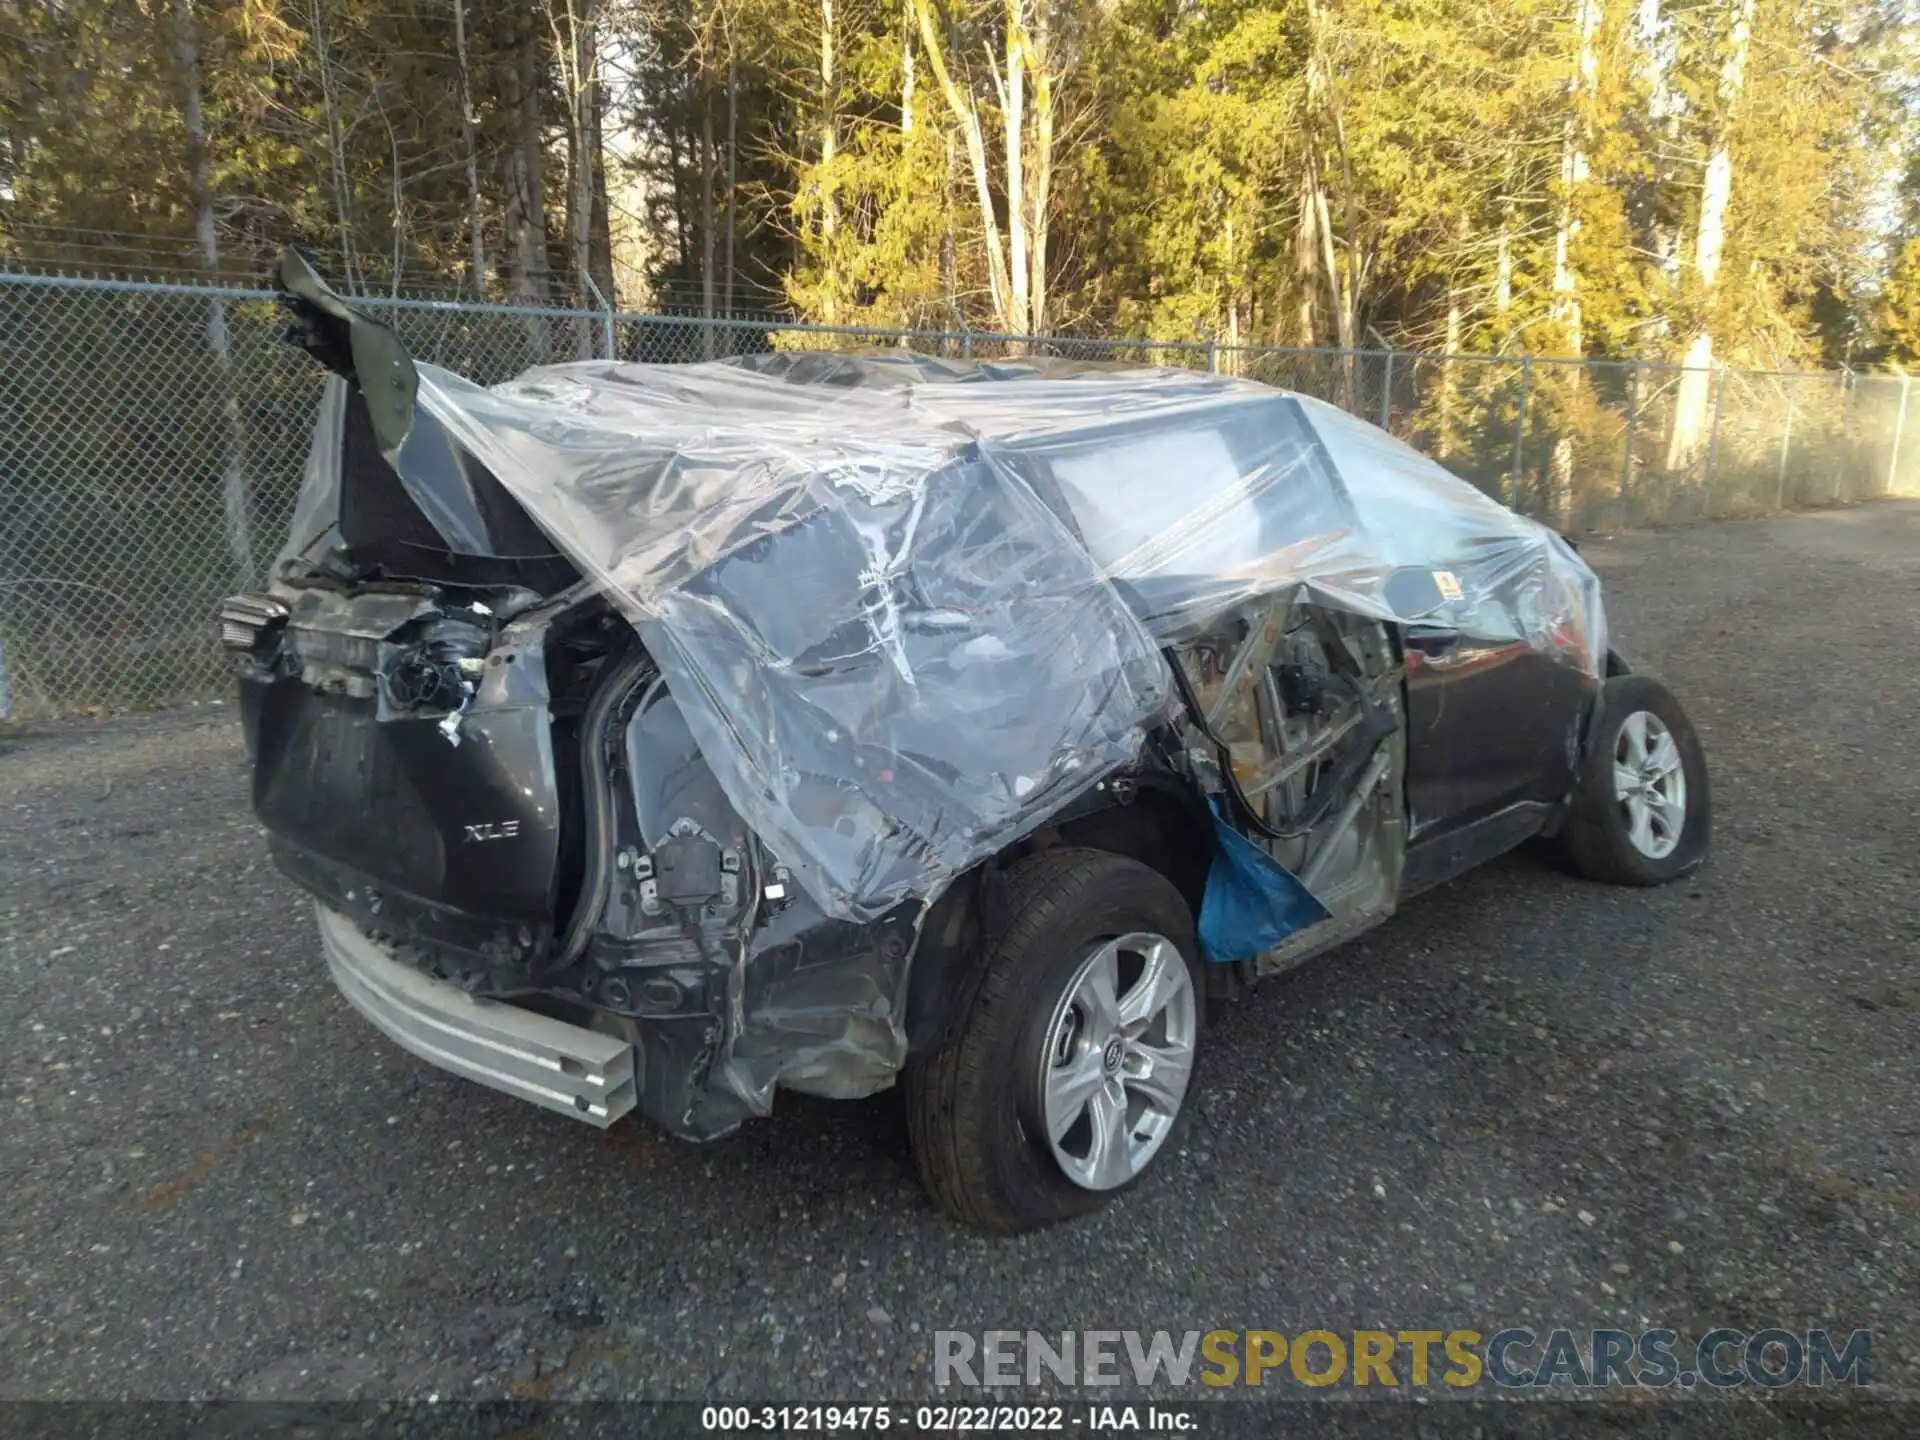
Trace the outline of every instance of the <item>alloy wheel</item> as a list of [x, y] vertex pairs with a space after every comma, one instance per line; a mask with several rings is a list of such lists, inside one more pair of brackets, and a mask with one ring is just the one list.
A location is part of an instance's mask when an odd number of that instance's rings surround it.
[[1668, 727], [1656, 714], [1642, 710], [1628, 715], [1618, 732], [1613, 763], [1615, 796], [1623, 809], [1630, 844], [1648, 859], [1665, 859], [1680, 843], [1686, 820], [1686, 780], [1680, 751]]
[[1050, 1148], [1065, 1176], [1089, 1190], [1110, 1190], [1125, 1184], [1146, 1168], [1171, 1131], [1191, 1078], [1198, 1028], [1197, 998], [1187, 963], [1174, 942], [1156, 933], [1131, 933], [1097, 944], [1078, 968], [1049, 1020], [1040, 1076], [1043, 1119]]

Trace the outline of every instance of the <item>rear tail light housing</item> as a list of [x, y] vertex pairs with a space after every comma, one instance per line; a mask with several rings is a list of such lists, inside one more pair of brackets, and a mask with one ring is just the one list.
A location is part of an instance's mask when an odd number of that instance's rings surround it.
[[270, 650], [289, 614], [287, 606], [271, 596], [256, 594], [236, 594], [221, 602], [218, 613], [219, 637], [223, 648], [231, 654], [261, 657]]

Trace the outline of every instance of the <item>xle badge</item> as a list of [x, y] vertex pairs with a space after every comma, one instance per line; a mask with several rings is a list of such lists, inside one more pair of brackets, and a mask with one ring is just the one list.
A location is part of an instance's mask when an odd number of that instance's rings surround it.
[[464, 830], [464, 839], [466, 843], [474, 843], [513, 838], [517, 836], [520, 824], [518, 820], [465, 825]]

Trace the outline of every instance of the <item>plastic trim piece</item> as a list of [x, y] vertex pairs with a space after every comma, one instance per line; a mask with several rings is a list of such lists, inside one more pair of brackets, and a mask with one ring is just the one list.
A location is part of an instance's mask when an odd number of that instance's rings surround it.
[[372, 1024], [408, 1052], [454, 1074], [605, 1129], [635, 1105], [634, 1049], [618, 1038], [468, 993], [399, 963], [339, 912], [316, 906], [322, 942], [333, 980], [351, 1005]]

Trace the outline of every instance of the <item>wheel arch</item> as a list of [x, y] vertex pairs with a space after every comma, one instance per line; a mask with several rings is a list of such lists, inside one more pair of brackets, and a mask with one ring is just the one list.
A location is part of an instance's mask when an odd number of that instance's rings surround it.
[[934, 904], [924, 922], [909, 977], [905, 1013], [909, 1061], [935, 1048], [948, 1036], [970, 1002], [987, 942], [1005, 922], [1006, 869], [1031, 855], [1054, 848], [1094, 849], [1134, 859], [1166, 877], [1179, 891], [1197, 922], [1216, 841], [1211, 816], [1199, 797], [1170, 782], [1104, 786], [1087, 801], [961, 877]]
[[[1662, 683], [1650, 676], [1631, 673], [1607, 678], [1596, 716], [1588, 744], [1588, 763], [1556, 839], [1558, 856], [1574, 874], [1605, 883], [1628, 885], [1663, 884], [1690, 874], [1704, 861], [1710, 848], [1712, 812], [1710, 775], [1700, 735], [1678, 698]], [[1612, 776], [1611, 746], [1617, 723], [1640, 709], [1649, 710], [1671, 730], [1687, 767], [1684, 833], [1672, 864], [1668, 855], [1637, 856], [1618, 838], [1620, 798]]]
[[1592, 700], [1588, 706], [1581, 741], [1580, 766], [1582, 774], [1593, 761], [1605, 721], [1607, 680], [1636, 673], [1622, 654], [1610, 647], [1606, 653], [1603, 675], [1600, 682], [1594, 685]]

